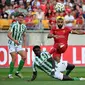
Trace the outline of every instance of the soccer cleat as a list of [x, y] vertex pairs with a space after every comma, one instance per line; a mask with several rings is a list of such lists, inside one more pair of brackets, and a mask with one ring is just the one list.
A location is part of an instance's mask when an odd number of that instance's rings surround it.
[[13, 79], [13, 76], [12, 75], [8, 75], [9, 80], [10, 79]]
[[15, 73], [16, 76], [20, 78], [24, 78], [23, 77], [20, 73]]
[[81, 80], [85, 80], [85, 78], [81, 77], [82, 78], [78, 78]]

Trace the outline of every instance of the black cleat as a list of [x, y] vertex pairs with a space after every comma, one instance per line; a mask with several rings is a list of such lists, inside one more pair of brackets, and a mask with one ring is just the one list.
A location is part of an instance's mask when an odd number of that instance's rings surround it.
[[20, 78], [24, 78], [23, 77], [20, 73], [15, 73], [16, 76]]

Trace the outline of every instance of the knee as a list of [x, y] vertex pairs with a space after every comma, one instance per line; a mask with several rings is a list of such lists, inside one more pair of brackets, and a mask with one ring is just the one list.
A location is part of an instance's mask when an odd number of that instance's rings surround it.
[[22, 60], [25, 61], [26, 59], [26, 57], [22, 57]]
[[14, 62], [16, 62], [16, 58], [14, 58], [16, 57], [12, 58], [12, 62], [16, 63]]
[[72, 64], [70, 67], [70, 70], [73, 70], [75, 67], [76, 66]]
[[75, 65], [72, 65], [72, 69], [76, 68], [75, 67]]
[[26, 55], [23, 53], [21, 56], [22, 60], [25, 61], [26, 59]]
[[69, 64], [68, 62], [68, 65], [66, 69], [68, 70], [72, 70], [76, 67], [75, 66], [74, 64]]

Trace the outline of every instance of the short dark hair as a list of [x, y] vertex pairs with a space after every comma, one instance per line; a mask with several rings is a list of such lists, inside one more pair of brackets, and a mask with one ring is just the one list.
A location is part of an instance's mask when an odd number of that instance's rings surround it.
[[57, 19], [58, 22], [58, 20], [62, 20], [64, 19], [61, 18]]
[[36, 48], [39, 48], [40, 50], [40, 46], [39, 45], [35, 45], [33, 48], [33, 50], [34, 52]]
[[23, 17], [25, 16], [21, 13], [18, 13], [17, 17], [21, 16]]

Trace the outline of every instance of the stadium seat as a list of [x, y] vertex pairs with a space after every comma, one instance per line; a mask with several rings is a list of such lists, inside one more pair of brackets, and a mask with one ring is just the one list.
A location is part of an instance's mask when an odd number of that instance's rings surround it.
[[42, 23], [43, 27], [45, 30], [49, 30], [49, 20], [42, 20]]
[[8, 30], [10, 25], [12, 22], [12, 20], [10, 19], [0, 19], [0, 29], [3, 30]]

